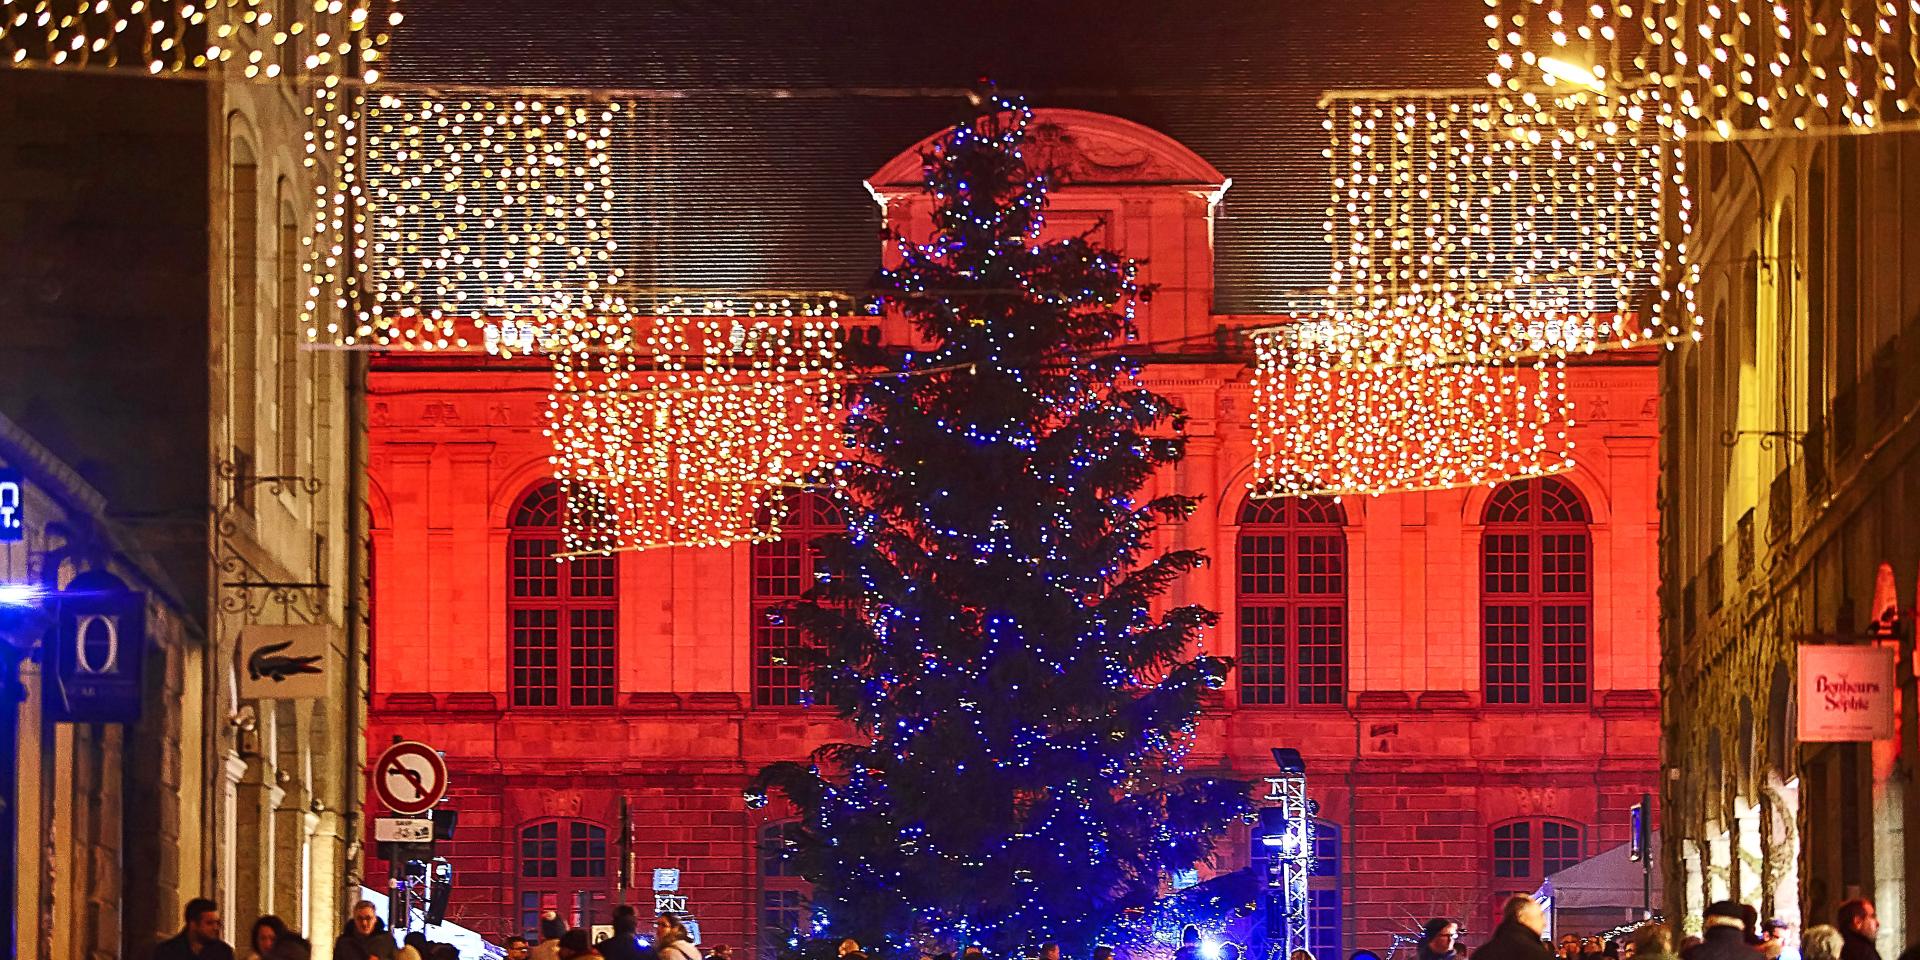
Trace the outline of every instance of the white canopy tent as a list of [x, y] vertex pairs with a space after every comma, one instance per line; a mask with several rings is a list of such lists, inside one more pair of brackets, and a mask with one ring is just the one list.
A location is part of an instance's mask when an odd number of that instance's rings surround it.
[[[1547, 876], [1552, 893], [1553, 927], [1556, 933], [1593, 933], [1638, 918], [1645, 898], [1643, 863], [1629, 860], [1629, 845], [1622, 844]], [[1656, 906], [1662, 902], [1662, 878], [1656, 862], [1650, 876], [1650, 903]], [[1652, 850], [1659, 850], [1659, 832], [1653, 831], [1649, 845]]]
[[[428, 925], [423, 928], [429, 941], [455, 945], [462, 960], [478, 960], [482, 958], [504, 958], [504, 949], [487, 941], [479, 934], [456, 924], [444, 923], [437, 925]], [[377, 913], [390, 929], [395, 925], [389, 917], [389, 902], [387, 896], [362, 886], [360, 890], [360, 897], [373, 903]], [[316, 945], [316, 956], [322, 955], [320, 945]], [[332, 945], [326, 945], [325, 950], [330, 951]], [[416, 918], [421, 916], [415, 911]]]

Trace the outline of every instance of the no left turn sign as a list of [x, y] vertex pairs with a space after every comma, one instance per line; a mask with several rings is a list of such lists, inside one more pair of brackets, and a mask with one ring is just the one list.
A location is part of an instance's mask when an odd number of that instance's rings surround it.
[[445, 763], [438, 753], [424, 743], [404, 741], [391, 745], [380, 755], [373, 768], [373, 787], [380, 800], [391, 812], [402, 815], [416, 815], [428, 811], [445, 795], [448, 777]]

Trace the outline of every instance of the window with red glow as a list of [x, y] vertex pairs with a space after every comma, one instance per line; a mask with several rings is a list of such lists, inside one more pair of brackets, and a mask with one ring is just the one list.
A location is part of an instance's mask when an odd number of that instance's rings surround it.
[[1552, 476], [1501, 485], [1485, 508], [1482, 555], [1483, 633], [1483, 694], [1487, 704], [1577, 705], [1588, 702], [1592, 613], [1590, 520], [1588, 509], [1573, 486]]
[[549, 482], [525, 494], [512, 513], [509, 533], [508, 600], [511, 696], [514, 707], [593, 707], [614, 705], [617, 596], [614, 558], [600, 557], [555, 560], [561, 542], [562, 494], [558, 483]]
[[1496, 826], [1492, 835], [1494, 875], [1496, 879], [1514, 879], [1533, 883], [1544, 879], [1547, 875], [1569, 867], [1583, 859], [1581, 827], [1564, 821], [1544, 819], [1510, 821]]
[[783, 604], [797, 599], [815, 584], [819, 556], [812, 544], [819, 537], [845, 530], [839, 511], [828, 498], [811, 492], [789, 497], [782, 506], [786, 511], [779, 540], [754, 544], [750, 549], [751, 575], [753, 694], [757, 706], [797, 706], [805, 704], [809, 686], [805, 671], [797, 655], [806, 643], [798, 627], [780, 622], [773, 611]]
[[609, 903], [613, 875], [608, 866], [608, 830], [600, 825], [580, 820], [549, 820], [526, 825], [519, 830], [518, 917], [521, 933], [537, 941], [540, 916], [544, 910], [553, 910], [569, 929], [611, 922]]
[[1237, 551], [1237, 594], [1240, 701], [1246, 705], [1337, 705], [1346, 702], [1347, 595], [1345, 517], [1339, 504], [1328, 498], [1249, 499], [1240, 512]]

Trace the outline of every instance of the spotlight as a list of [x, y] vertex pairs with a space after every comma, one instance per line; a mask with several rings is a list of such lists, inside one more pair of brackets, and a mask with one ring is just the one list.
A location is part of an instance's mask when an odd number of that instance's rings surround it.
[[24, 583], [0, 583], [0, 606], [17, 607], [27, 607], [36, 604], [41, 596], [41, 590], [35, 585]]

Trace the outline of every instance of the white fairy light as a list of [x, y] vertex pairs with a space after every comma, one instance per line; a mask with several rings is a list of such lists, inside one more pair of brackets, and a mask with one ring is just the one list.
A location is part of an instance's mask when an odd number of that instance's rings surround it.
[[803, 305], [782, 301], [735, 305], [722, 301], [671, 305], [656, 317], [634, 318], [622, 328], [604, 325], [551, 352], [556, 375], [547, 413], [555, 473], [575, 506], [563, 530], [567, 552], [598, 553], [666, 546], [715, 546], [778, 537], [779, 510], [773, 509], [794, 485], [817, 477], [841, 456], [843, 429], [840, 303]]

